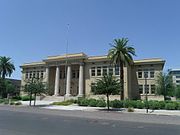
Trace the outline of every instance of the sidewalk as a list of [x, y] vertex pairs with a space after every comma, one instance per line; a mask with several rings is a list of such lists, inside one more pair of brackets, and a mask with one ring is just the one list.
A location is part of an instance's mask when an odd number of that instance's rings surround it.
[[[180, 110], [150, 110], [149, 108], [148, 112], [150, 112], [148, 114], [164, 115], [178, 116], [180, 116]], [[146, 114], [146, 109], [133, 109], [136, 111], [133, 113]]]
[[[55, 106], [53, 105], [51, 106], [41, 107], [45, 109], [58, 110], [70, 110], [74, 111], [72, 110], [87, 111], [102, 111], [108, 108], [96, 107], [85, 107], [76, 105], [64, 106]], [[176, 116], [180, 116], [180, 110], [150, 110], [149, 108], [148, 113], [149, 111], [148, 115], [152, 114], [157, 115], [165, 115]], [[147, 114], [146, 111], [146, 109], [134, 109], [134, 112], [127, 112], [127, 109], [121, 109], [123, 110], [118, 110], [115, 112], [131, 113], [143, 114]]]
[[[87, 107], [79, 106], [75, 104], [67, 106], [63, 106], [49, 105], [54, 102], [52, 101], [43, 101], [37, 100], [36, 103], [37, 106], [46, 106], [41, 108], [53, 110], [69, 110], [74, 111], [72, 110], [83, 111], [102, 111], [108, 108], [100, 107]], [[148, 114], [158, 115], [163, 115], [176, 116], [180, 116], [180, 110], [150, 110], [149, 108], [149, 112]], [[121, 110], [114, 111], [116, 112], [131, 113], [143, 114], [147, 114], [146, 112], [146, 109], [134, 109], [134, 112], [127, 112], [126, 108]], [[21, 102], [24, 106], [28, 106], [29, 105], [29, 101], [21, 101]], [[32, 106], [34, 104], [33, 100], [32, 102]]]

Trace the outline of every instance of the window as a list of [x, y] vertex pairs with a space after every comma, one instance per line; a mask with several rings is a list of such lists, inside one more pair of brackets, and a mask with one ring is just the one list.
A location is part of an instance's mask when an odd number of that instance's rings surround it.
[[33, 78], [36, 78], [36, 72], [34, 70], [33, 74]]
[[39, 79], [39, 71], [37, 71], [37, 79]]
[[103, 75], [107, 75], [107, 66], [103, 66]]
[[143, 85], [139, 85], [139, 93], [142, 94], [143, 94]]
[[31, 70], [29, 77], [31, 80], [32, 76], [32, 72]]
[[72, 70], [72, 78], [76, 78], [76, 74], [75, 70]]
[[146, 90], [148, 95], [149, 93], [149, 85], [144, 85], [145, 93], [143, 94], [146, 94]]
[[144, 69], [144, 78], [149, 78], [148, 69]]
[[29, 76], [28, 77], [28, 73], [27, 71], [25, 77], [27, 80]]
[[101, 67], [97, 67], [97, 76], [101, 76]]
[[59, 76], [61, 80], [63, 77], [62, 71], [60, 71], [60, 72], [60, 76]]
[[154, 69], [151, 69], [150, 72], [150, 78], [154, 78]]
[[41, 70], [41, 74], [40, 78], [43, 78], [44, 76], [43, 70], [42, 72]]
[[75, 77], [79, 78], [79, 70], [77, 70], [77, 76]]
[[155, 94], [155, 85], [151, 85], [151, 94]]
[[109, 75], [113, 75], [113, 67], [109, 67]]
[[92, 67], [91, 70], [91, 76], [95, 76], [95, 67]]
[[176, 78], [180, 78], [180, 76], [176, 76]]
[[176, 80], [176, 83], [180, 83], [180, 80]]
[[118, 65], [116, 65], [115, 68], [115, 75], [119, 75], [119, 71], [120, 69]]
[[142, 78], [142, 70], [140, 69], [138, 69], [138, 78]]
[[66, 72], [64, 70], [62, 73], [62, 78], [64, 78], [65, 80], [66, 76]]

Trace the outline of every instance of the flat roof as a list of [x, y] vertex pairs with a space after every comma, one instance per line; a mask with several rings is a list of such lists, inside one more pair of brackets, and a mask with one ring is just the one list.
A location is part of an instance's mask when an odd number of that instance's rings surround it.
[[[65, 60], [66, 58], [73, 59], [83, 59], [87, 62], [93, 62], [109, 60], [107, 56], [108, 55], [94, 56], [90, 56], [88, 57], [85, 53], [81, 52], [82, 53], [78, 53], [59, 55], [53, 56], [49, 56], [45, 59], [39, 62], [26, 63], [19, 67], [38, 66], [45, 65], [47, 61], [48, 62], [61, 60]], [[146, 59], [134, 60], [134, 64], [138, 64], [136, 65], [144, 63], [144, 64], [148, 63], [146, 64], [151, 63], [160, 63], [164, 64], [165, 62], [166, 61], [160, 58], [148, 58]]]
[[44, 62], [32, 62], [30, 63], [25, 63], [21, 66], [20, 67], [33, 66], [39, 66], [47, 64]]
[[81, 58], [87, 57], [87, 55], [85, 53], [81, 52], [81, 53], [67, 54], [59, 55], [53, 56], [49, 56], [43, 61], [53, 60], [60, 59], [73, 58], [78, 58], [76, 57]]

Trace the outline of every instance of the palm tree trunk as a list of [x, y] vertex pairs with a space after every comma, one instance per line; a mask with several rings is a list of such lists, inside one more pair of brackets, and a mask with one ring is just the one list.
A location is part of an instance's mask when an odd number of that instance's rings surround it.
[[121, 97], [120, 96], [121, 100], [124, 100], [124, 76], [123, 63], [124, 62], [120, 61], [120, 83]]

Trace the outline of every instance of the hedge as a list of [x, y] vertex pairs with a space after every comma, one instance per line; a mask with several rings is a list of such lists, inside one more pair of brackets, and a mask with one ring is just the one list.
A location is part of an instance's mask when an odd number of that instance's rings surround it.
[[[132, 108], [145, 109], [147, 106], [149, 109], [156, 110], [160, 109], [173, 110], [180, 110], [180, 102], [172, 101], [156, 101], [151, 100], [147, 102], [142, 100], [126, 100], [122, 101], [118, 100], [112, 100], [114, 101], [110, 101], [110, 107], [115, 108]], [[89, 99], [83, 98], [79, 98], [81, 99], [78, 99], [77, 103], [79, 104], [77, 105], [83, 106], [100, 107], [106, 107], [106, 102], [103, 100]]]
[[79, 106], [85, 106], [98, 107], [106, 107], [106, 102], [103, 100], [89, 99], [83, 98], [79, 98], [77, 102]]

